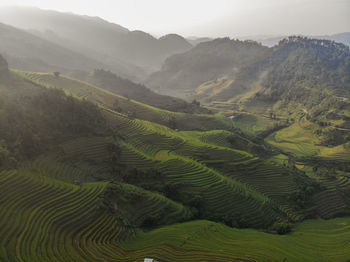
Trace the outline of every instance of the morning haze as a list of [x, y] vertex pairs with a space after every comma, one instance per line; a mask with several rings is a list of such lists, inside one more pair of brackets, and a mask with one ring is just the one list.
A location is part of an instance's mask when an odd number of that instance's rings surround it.
[[131, 262], [234, 262], [350, 262], [350, 54], [349, 1], [303, 0], [190, 0], [168, 1], [162, 0], [86, 1], [0, 0], [0, 262]]
[[345, 32], [350, 30], [350, 1], [344, 0], [293, 0], [289, 1], [271, 0], [249, 0], [245, 1], [235, 0], [186, 0], [174, 1], [152, 0], [111, 1], [107, 0], [95, 1], [71, 1], [67, 0], [55, 1], [31, 0], [27, 1], [19, 0], [10, 1], [2, 0], [0, 5], [17, 5], [34, 6], [45, 9], [49, 9], [93, 16], [98, 16], [111, 22], [122, 25], [132, 30], [142, 30], [158, 36], [174, 32], [185, 36], [234, 37], [265, 35], [288, 35], [292, 34], [321, 35]]

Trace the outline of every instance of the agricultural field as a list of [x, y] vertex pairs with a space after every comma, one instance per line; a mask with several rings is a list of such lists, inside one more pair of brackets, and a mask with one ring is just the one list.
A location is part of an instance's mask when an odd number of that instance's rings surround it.
[[[335, 1], [331, 4], [317, 2], [306, 5], [287, 4], [263, 4], [258, 1], [201, 1], [200, 5], [187, 1], [185, 6], [178, 2], [157, 4], [123, 0], [115, 1], [77, 1], [72, 8], [63, 0], [49, 5], [65, 11], [45, 10], [43, 1], [28, 0], [28, 6], [5, 7], [0, 0], [0, 262], [350, 262], [350, 33], [347, 28], [349, 1]], [[116, 24], [118, 20], [126, 21], [133, 29]], [[288, 36], [287, 30], [296, 34]]]
[[185, 254], [190, 255], [186, 250], [197, 251], [197, 255], [191, 259], [186, 261], [236, 261], [305, 261], [348, 261], [350, 254], [350, 244], [348, 241], [350, 233], [350, 218], [338, 218], [326, 221], [322, 220], [317, 221], [309, 220], [296, 225], [293, 230], [289, 235], [283, 236], [270, 234], [255, 230], [249, 229], [237, 229], [229, 228], [221, 224], [205, 221], [197, 221], [164, 227], [150, 232], [137, 232], [135, 240], [127, 241], [121, 244], [121, 247], [128, 250], [135, 250], [135, 245], [138, 249], [155, 247], [161, 249], [166, 247], [173, 256], [158, 254], [154, 257], [167, 260], [185, 261], [179, 254], [173, 253], [170, 247], [174, 246], [184, 250]]
[[86, 99], [110, 109], [127, 115], [131, 117], [150, 121], [164, 125], [183, 130], [202, 130], [223, 129], [227, 129], [231, 128], [231, 124], [229, 120], [220, 115], [196, 114], [177, 113], [160, 109], [123, 97], [111, 92], [84, 82], [68, 77], [61, 75], [57, 78], [53, 74], [43, 73], [37, 73], [18, 71], [13, 71], [16, 73], [35, 84], [41, 85], [50, 88], [56, 88], [64, 90], [68, 94], [81, 99]]
[[[264, 155], [268, 149], [262, 149], [251, 139], [273, 128], [274, 120], [263, 117], [257, 122], [253, 114], [244, 114], [232, 120], [222, 115], [195, 115], [165, 111], [122, 97], [86, 83], [62, 76], [14, 71], [10, 72], [14, 86], [25, 91], [26, 96], [46, 90], [63, 89], [73, 100], [83, 101], [73, 106], [86, 106], [97, 117], [104, 117], [100, 123], [104, 130], [97, 128], [88, 132], [83, 128], [73, 134], [59, 133], [63, 138], [58, 139], [42, 153], [33, 155], [13, 168], [0, 171], [0, 228], [1, 238], [0, 261], [22, 261], [142, 261], [147, 256], [163, 261], [316, 261], [345, 261], [349, 247], [346, 241], [349, 219], [345, 218], [325, 221], [320, 218], [330, 219], [340, 215], [348, 214], [350, 179], [346, 174], [337, 174], [336, 179], [315, 179], [288, 167], [288, 156], [269, 152], [271, 162], [259, 157], [256, 152]], [[293, 225], [292, 233], [282, 236], [273, 231], [273, 227], [277, 222]], [[83, 103], [87, 100], [95, 104], [101, 115]], [[22, 104], [35, 112], [33, 104], [26, 102]], [[178, 128], [168, 125], [173, 116]], [[317, 221], [304, 220], [309, 217], [321, 219]], [[7, 85], [0, 90], [6, 93]], [[312, 142], [300, 139], [300, 143]], [[316, 242], [321, 236], [324, 242]], [[252, 123], [256, 124], [258, 128], [252, 128]]]
[[350, 159], [350, 151], [344, 146], [346, 145], [341, 145], [330, 147], [320, 145], [322, 140], [317, 136], [316, 131], [319, 127], [315, 124], [304, 119], [299, 122], [294, 123], [288, 127], [278, 131], [272, 134], [264, 140], [267, 142], [283, 151], [291, 153], [298, 157], [317, 157], [335, 159]]
[[238, 128], [244, 132], [245, 133], [251, 136], [256, 136], [265, 132], [273, 129], [278, 124], [276, 120], [269, 119], [269, 117], [267, 116], [255, 114], [247, 113], [239, 113], [238, 115], [233, 118], [232, 124], [234, 128]]
[[[347, 261], [350, 251], [348, 240], [350, 232], [350, 218], [339, 218], [326, 221], [320, 220], [308, 220], [294, 226], [292, 233], [283, 236], [266, 233], [251, 229], [235, 229], [210, 221], [194, 221], [162, 227], [146, 232], [139, 229], [135, 231], [130, 225], [144, 223], [146, 214], [167, 212], [163, 219], [179, 221], [186, 218], [186, 211], [181, 205], [170, 202], [164, 198], [130, 185], [118, 185], [112, 186], [105, 183], [86, 183], [81, 186], [63, 182], [42, 176], [36, 177], [24, 171], [18, 172], [0, 172], [2, 198], [7, 200], [0, 205], [1, 217], [0, 221], [2, 234], [0, 255], [1, 261], [52, 261], [53, 256], [59, 261], [142, 261], [146, 256], [165, 261], [284, 261]], [[101, 199], [113, 199], [109, 206], [116, 213], [106, 210]], [[115, 215], [120, 209], [131, 216], [123, 216], [124, 221]], [[130, 206], [131, 201], [136, 201], [134, 205]], [[31, 243], [35, 243], [35, 249]]]

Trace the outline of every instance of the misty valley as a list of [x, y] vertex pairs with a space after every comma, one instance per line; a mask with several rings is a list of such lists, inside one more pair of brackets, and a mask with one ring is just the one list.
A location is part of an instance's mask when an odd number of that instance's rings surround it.
[[238, 37], [187, 37], [175, 32], [159, 36], [139, 30], [132, 30], [100, 17], [23, 6], [9, 7], [0, 5], [0, 262], [78, 261], [143, 261], [147, 262], [194, 261], [289, 262], [294, 261], [350, 262], [350, 32], [329, 34], [281, 34], [272, 36]]

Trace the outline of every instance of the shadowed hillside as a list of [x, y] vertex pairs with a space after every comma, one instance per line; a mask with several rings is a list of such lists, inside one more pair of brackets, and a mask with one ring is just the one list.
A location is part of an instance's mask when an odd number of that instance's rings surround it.
[[55, 71], [59, 71], [67, 73], [71, 73], [77, 71], [90, 72], [95, 69], [102, 68], [111, 70], [125, 77], [134, 78], [134, 75], [140, 74], [141, 70], [134, 66], [130, 66], [127, 64], [123, 64], [117, 60], [112, 64], [98, 61], [88, 53], [82, 55], [81, 50], [75, 51], [57, 44], [57, 41], [53, 41], [47, 40], [27, 32], [5, 24], [0, 24], [0, 51], [7, 59], [11, 67], [24, 70], [50, 72]]
[[0, 22], [6, 23], [27, 30], [35, 30], [39, 32], [39, 36], [97, 60], [102, 61], [111, 66], [115, 66], [122, 61], [132, 65], [141, 67], [148, 71], [158, 69], [165, 58], [170, 55], [183, 52], [189, 50], [192, 46], [183, 37], [173, 34], [157, 39], [147, 33], [140, 31], [131, 31], [114, 23], [110, 23], [100, 18], [77, 15], [69, 13], [62, 13], [55, 11], [42, 10], [35, 8], [13, 7], [2, 7], [0, 10]]
[[216, 39], [212, 41], [199, 44], [189, 51], [185, 53], [172, 56], [167, 59], [159, 72], [152, 74], [146, 83], [152, 88], [158, 89], [161, 93], [175, 95], [181, 97], [192, 96], [196, 87], [206, 81], [218, 78], [227, 74], [232, 75], [239, 71], [241, 67], [260, 57], [266, 53], [268, 49], [255, 42], [249, 41], [230, 40], [229, 38], [224, 38], [220, 39]]
[[[346, 30], [346, 3], [320, 3], [315, 0], [301, 5], [297, 3], [265, 3], [247, 1], [163, 2], [112, 1], [36, 3], [40, 6], [56, 6], [58, 10], [71, 10], [84, 15], [29, 7], [6, 7], [0, 2], [0, 262], [168, 262], [172, 261], [197, 262], [350, 262], [350, 52], [347, 33], [310, 38], [299, 35], [278, 38], [287, 32], [327, 32]], [[254, 35], [258, 38], [276, 35], [261, 42], [272, 44], [266, 46], [257, 41], [210, 37]], [[129, 29], [91, 14], [125, 23], [131, 28], [148, 28], [149, 32]], [[173, 33], [173, 29], [191, 38]]]
[[[347, 206], [350, 183], [345, 180], [328, 180], [321, 183], [292, 168], [261, 159], [249, 153], [228, 147], [249, 145], [254, 148], [254, 143], [229, 131], [212, 131], [216, 129], [231, 129], [231, 121], [218, 115], [175, 113], [149, 106], [121, 96], [93, 85], [57, 74], [36, 73], [8, 70], [6, 60], [0, 59], [1, 80], [0, 126], [1, 196], [8, 200], [0, 204], [1, 243], [4, 249], [0, 250], [0, 258], [5, 261], [44, 261], [52, 257], [65, 261], [96, 261], [96, 257], [106, 261], [126, 261], [143, 259], [151, 253], [156, 259], [189, 260], [181, 254], [196, 254], [193, 260], [198, 261], [210, 257], [224, 261], [233, 261], [246, 257], [233, 248], [226, 252], [212, 250], [213, 242], [208, 242], [205, 247], [188, 248], [186, 242], [191, 243], [192, 233], [184, 238], [182, 244], [171, 242], [172, 227], [162, 227], [176, 223], [184, 230], [206, 232], [214, 238], [218, 234], [207, 232], [208, 226], [216, 232], [226, 226], [242, 228], [250, 227], [287, 233], [293, 223], [301, 221], [307, 217], [322, 217], [329, 218], [349, 212]], [[143, 246], [144, 237], [147, 231], [157, 244], [158, 230], [171, 230], [163, 236], [162, 244], [157, 247], [153, 245]], [[251, 261], [262, 256], [253, 252], [246, 260]], [[238, 231], [227, 230], [228, 238], [235, 237]], [[205, 241], [201, 234], [194, 234], [200, 239], [194, 245]], [[294, 257], [281, 251], [277, 256]], [[263, 232], [251, 231], [259, 238]], [[229, 136], [225, 141], [220, 134], [225, 134]], [[206, 130], [207, 132], [181, 130]], [[28, 243], [36, 243], [35, 249]], [[275, 154], [265, 149], [267, 154]]]
[[129, 80], [121, 78], [112, 73], [108, 71], [102, 70], [94, 70], [93, 74], [92, 74], [85, 78], [89, 82], [114, 93], [123, 95], [125, 97], [136, 100], [143, 103], [156, 107], [167, 110], [176, 112], [193, 113], [209, 113], [210, 111], [200, 106], [196, 103], [189, 103], [184, 100], [177, 98], [158, 94], [149, 89], [143, 85], [134, 83]]

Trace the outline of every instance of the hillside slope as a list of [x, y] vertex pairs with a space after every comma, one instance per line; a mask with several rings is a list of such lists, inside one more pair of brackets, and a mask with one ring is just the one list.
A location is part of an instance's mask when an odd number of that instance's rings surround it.
[[123, 96], [158, 108], [176, 112], [193, 113], [209, 113], [209, 110], [202, 107], [195, 103], [189, 103], [182, 99], [177, 98], [159, 94], [151, 90], [145, 86], [140, 84], [137, 84], [127, 79], [123, 79], [108, 71], [102, 70], [94, 70], [94, 72], [86, 77], [86, 81], [91, 83], [104, 89]]
[[[250, 246], [252, 237], [262, 238], [263, 232], [248, 230], [229, 229], [223, 225], [242, 228], [248, 227], [267, 229], [276, 222], [294, 223], [308, 217], [332, 217], [349, 212], [347, 194], [350, 188], [350, 180], [329, 180], [326, 188], [300, 172], [259, 158], [243, 151], [226, 147], [224, 141], [220, 140], [220, 131], [213, 131], [220, 123], [223, 129], [231, 124], [227, 119], [212, 115], [174, 113], [142, 104], [81, 81], [51, 74], [9, 71], [5, 59], [0, 59], [1, 80], [0, 85], [1, 100], [0, 107], [0, 158], [1, 164], [0, 179], [0, 196], [8, 201], [0, 201], [1, 261], [47, 261], [53, 257], [60, 261], [138, 261], [150, 256], [161, 260], [200, 261], [209, 257], [214, 261], [259, 261], [271, 255], [252, 252], [249, 256], [236, 249], [236, 245], [222, 246], [226, 251], [214, 251], [214, 242], [206, 242], [200, 231], [216, 240], [219, 233], [228, 232], [220, 238], [229, 244], [238, 235], [247, 237]], [[167, 123], [163, 117], [175, 116], [181, 130], [174, 130], [158, 123]], [[296, 256], [282, 249], [272, 257], [278, 259], [282, 256], [292, 258]], [[270, 235], [267, 247], [272, 249], [279, 236]], [[307, 251], [302, 246], [298, 251], [313, 256], [318, 249]], [[208, 132], [185, 132], [199, 126]], [[119, 113], [112, 108], [116, 100], [123, 110]], [[173, 242], [174, 228], [177, 233], [186, 231], [183, 236], [174, 235], [180, 242]], [[336, 233], [336, 240], [343, 244], [343, 238]], [[136, 115], [124, 113], [135, 109]], [[201, 219], [205, 221], [182, 222]], [[333, 255], [340, 260], [342, 256]], [[330, 227], [339, 228], [338, 224]]]
[[[319, 35], [307, 36], [310, 38], [318, 39], [322, 39], [329, 40], [344, 44], [345, 45], [350, 46], [350, 32], [343, 32], [345, 33], [341, 33], [330, 35]], [[266, 37], [264, 38], [256, 37], [252, 39], [258, 42], [260, 42], [264, 45], [271, 47], [278, 44], [279, 40], [280, 41], [287, 37], [285, 36], [277, 36], [275, 37]]]
[[42, 85], [49, 88], [57, 88], [62, 89], [66, 92], [80, 98], [85, 98], [110, 109], [127, 115], [131, 118], [137, 118], [150, 121], [170, 127], [173, 129], [186, 130], [199, 130], [222, 129], [228, 129], [232, 127], [230, 121], [226, 118], [220, 115], [208, 114], [188, 114], [163, 110], [126, 98], [101, 88], [63, 75], [56, 77], [52, 74], [44, 73], [24, 72], [18, 71], [16, 72], [32, 83]]
[[48, 72], [59, 71], [66, 73], [83, 72], [89, 73], [95, 69], [107, 69], [111, 70], [119, 75], [132, 79], [138, 75], [143, 74], [143, 71], [136, 67], [123, 63], [116, 59], [113, 63], [109, 63], [104, 60], [99, 60], [95, 58], [89, 53], [84, 54], [78, 49], [75, 51], [56, 43], [59, 41], [51, 40], [47, 40], [41, 37], [8, 25], [0, 23], [0, 37], [1, 41], [0, 46], [0, 51], [6, 58], [8, 60], [11, 67], [23, 70]]
[[200, 43], [192, 49], [185, 53], [172, 56], [167, 59], [164, 63], [161, 70], [151, 75], [147, 81], [147, 85], [152, 88], [158, 89], [161, 93], [174, 95], [180, 97], [193, 96], [195, 88], [204, 82], [218, 78], [225, 75], [233, 75], [240, 70], [242, 66], [246, 65], [265, 54], [269, 50], [255, 42], [249, 41], [230, 40], [229, 38], [222, 38], [208, 42]]
[[[115, 95], [112, 101], [117, 99], [120, 106], [126, 111], [137, 109], [136, 115], [113, 114], [109, 116], [112, 130], [118, 130], [118, 135], [128, 144], [122, 147], [128, 152], [121, 164], [131, 164], [136, 167], [152, 167], [162, 174], [164, 180], [171, 184], [179, 184], [173, 188], [167, 189], [159, 185], [151, 190], [161, 191], [165, 193], [170, 190], [177, 201], [188, 203], [188, 195], [196, 192], [201, 200], [206, 202], [205, 206], [212, 208], [218, 214], [212, 219], [223, 219], [230, 208], [223, 208], [220, 215], [216, 209], [220, 208], [212, 198], [211, 191], [218, 186], [222, 187], [222, 183], [227, 184], [219, 191], [224, 192], [230, 187], [236, 188], [230, 194], [246, 195], [261, 202], [259, 206], [271, 205], [275, 208], [274, 200], [281, 204], [275, 216], [281, 212], [291, 219], [297, 219], [298, 215], [292, 210], [298, 206], [285, 209], [284, 205], [289, 205], [285, 195], [296, 193], [299, 187], [312, 186], [312, 182], [305, 177], [300, 181], [288, 171], [263, 161], [243, 152], [205, 143], [199, 139], [194, 141], [187, 133], [178, 132], [150, 122], [133, 119], [137, 117], [161, 123], [168, 113]], [[19, 73], [33, 83], [50, 87], [59, 87], [69, 93], [98, 103], [105, 108], [109, 108], [107, 112], [112, 112], [113, 108], [110, 104], [111, 95], [105, 91], [91, 85], [61, 76], [57, 78], [47, 74]], [[205, 122], [204, 130], [209, 130], [218, 126], [214, 123], [220, 123], [218, 116], [192, 115], [175, 113], [180, 130], [197, 127], [201, 121]], [[206, 183], [214, 183], [212, 189], [208, 192], [195, 188], [196, 182], [194, 174], [200, 179], [205, 179]], [[97, 149], [96, 153], [101, 155], [93, 155], [95, 159], [101, 159], [102, 163], [107, 154], [99, 150], [108, 145], [97, 141], [97, 145], [90, 146]], [[137, 180], [133, 182], [142, 187], [144, 183], [151, 185], [156, 181], [145, 178], [143, 182]], [[271, 180], [281, 184], [280, 188], [276, 191], [268, 186]], [[247, 210], [238, 216], [244, 216], [245, 223], [253, 225], [258, 222], [247, 218], [243, 213], [252, 211]], [[260, 174], [266, 175], [256, 178], [257, 170], [261, 170]], [[202, 211], [202, 215], [211, 217], [210, 213]], [[110, 174], [104, 172], [105, 179], [110, 178]], [[226, 223], [236, 223], [229, 218]], [[306, 199], [310, 196], [306, 196], [304, 204], [309, 205]], [[91, 162], [85, 159], [84, 165]], [[181, 171], [180, 173], [173, 173], [174, 170]], [[82, 150], [78, 155], [85, 155]], [[60, 155], [52, 157], [60, 159]], [[107, 165], [103, 164], [101, 171]], [[247, 190], [252, 193], [242, 193]], [[94, 171], [94, 164], [90, 169]], [[79, 142], [79, 147], [83, 146]], [[316, 186], [313, 190], [318, 190]]]
[[[273, 48], [266, 48], [250, 42], [237, 42], [226, 39], [218, 39], [211, 42], [200, 44], [189, 52], [171, 57], [167, 60], [162, 70], [153, 74], [149, 79], [150, 83], [161, 85], [165, 93], [170, 92], [174, 95], [181, 97], [185, 95], [183, 87], [187, 88], [187, 96], [198, 100], [217, 111], [222, 111], [233, 118], [233, 125], [242, 127], [249, 132], [263, 122], [271, 122], [259, 133], [268, 135], [275, 129], [285, 127], [304, 117], [315, 124], [314, 133], [321, 146], [332, 146], [344, 145], [345, 151], [347, 147], [349, 126], [350, 92], [350, 56], [349, 47], [327, 40], [310, 39], [302, 37], [290, 37], [283, 40]], [[217, 48], [229, 43], [231, 55], [226, 55], [227, 62], [219, 64], [223, 67], [218, 67], [209, 61], [212, 56], [221, 52], [224, 48]], [[232, 54], [245, 57], [232, 72], [232, 66], [236, 61]], [[198, 58], [194, 54], [205, 47], [208, 49]], [[207, 69], [199, 71], [191, 70], [193, 64], [195, 69], [205, 65]], [[244, 50], [250, 50], [251, 47], [259, 53], [246, 54]], [[185, 72], [184, 68], [191, 73], [188, 78], [184, 77]], [[217, 72], [212, 74], [207, 72]]]
[[[38, 8], [12, 7], [2, 7], [0, 10], [0, 22], [6, 23], [22, 29], [39, 31], [39, 35], [68, 48], [82, 53], [99, 61], [103, 61], [108, 64], [114, 65], [116, 61], [123, 61], [132, 65], [136, 65], [143, 68], [148, 71], [159, 68], [166, 57], [176, 53], [180, 53], [188, 50], [193, 46], [182, 37], [174, 34], [166, 35], [159, 39], [155, 38], [149, 34], [141, 31], [131, 31], [114, 23], [110, 23], [98, 17], [92, 17], [39, 9]], [[44, 32], [49, 31], [49, 33]]]
[[1, 53], [9, 60], [10, 66], [20, 69], [27, 69], [48, 71], [60, 70], [64, 71], [73, 70], [77, 70], [77, 69], [90, 71], [97, 67], [101, 67], [102, 64], [80, 54], [59, 46], [53, 43], [39, 38], [26, 32], [4, 24], [0, 24], [0, 38], [1, 36], [0, 49]]

